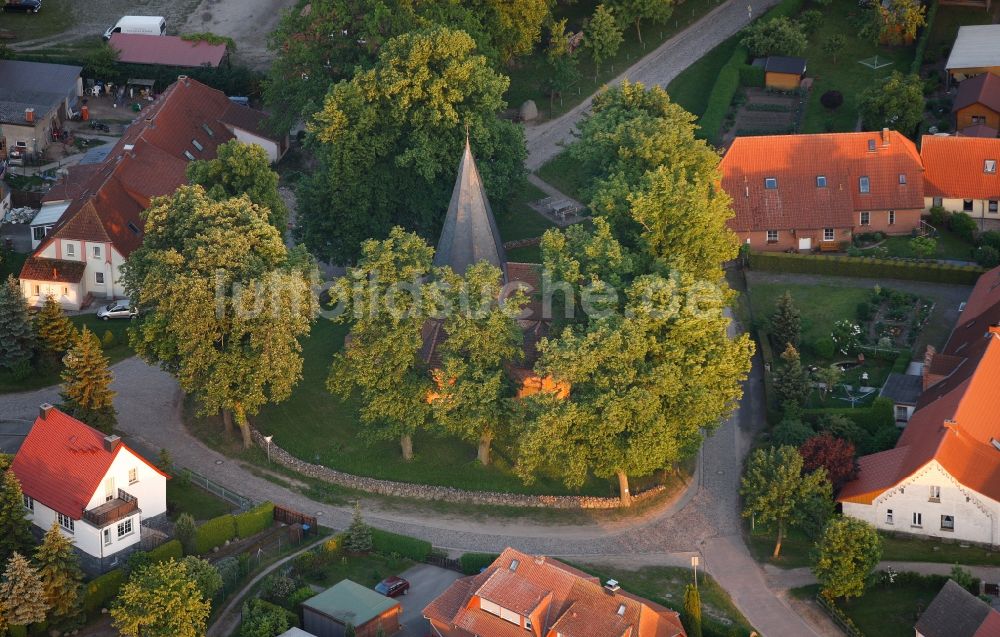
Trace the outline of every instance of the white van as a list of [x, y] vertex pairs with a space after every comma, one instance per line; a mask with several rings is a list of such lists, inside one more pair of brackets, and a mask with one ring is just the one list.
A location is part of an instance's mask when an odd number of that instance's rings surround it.
[[163, 36], [166, 32], [166, 25], [165, 18], [161, 16], [124, 16], [112, 27], [111, 27], [104, 33], [103, 40], [109, 40], [113, 33], [156, 35]]

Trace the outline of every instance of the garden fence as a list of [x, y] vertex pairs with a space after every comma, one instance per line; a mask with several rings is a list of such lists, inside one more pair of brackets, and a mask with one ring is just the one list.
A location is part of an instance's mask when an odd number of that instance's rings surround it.
[[461, 573], [463, 572], [461, 564], [459, 560], [450, 558], [445, 555], [430, 553], [425, 560], [426, 563]]
[[864, 633], [859, 630], [852, 620], [843, 613], [844, 612], [820, 593], [815, 598], [820, 607], [824, 609], [832, 620], [850, 637], [867, 637]]
[[208, 491], [232, 504], [242, 512], [245, 512], [254, 507], [253, 501], [232, 491], [202, 475], [188, 469], [184, 469], [190, 480], [194, 484]]

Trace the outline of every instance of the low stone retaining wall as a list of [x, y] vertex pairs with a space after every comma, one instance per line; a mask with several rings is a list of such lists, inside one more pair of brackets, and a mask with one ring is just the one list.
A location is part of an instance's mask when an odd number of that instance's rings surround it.
[[541, 237], [533, 237], [518, 240], [508, 241], [503, 244], [504, 249], [513, 249], [540, 245]]
[[[448, 487], [397, 482], [353, 475], [301, 460], [271, 441], [270, 454], [271, 461], [306, 476], [342, 486], [376, 494], [398, 497], [484, 505], [570, 509], [613, 509], [620, 507], [620, 499], [614, 498], [583, 496], [560, 496], [471, 491]], [[665, 487], [661, 485], [634, 495], [633, 502], [638, 503], [664, 491]], [[263, 436], [256, 428], [250, 427], [252, 440], [262, 449], [268, 445]]]

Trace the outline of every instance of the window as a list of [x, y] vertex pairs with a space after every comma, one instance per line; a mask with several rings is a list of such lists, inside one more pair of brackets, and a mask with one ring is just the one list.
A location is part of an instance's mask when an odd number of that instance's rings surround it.
[[902, 405], [895, 405], [895, 418], [897, 422], [906, 422], [908, 419], [908, 410], [906, 406]]
[[69, 517], [57, 512], [57, 519], [59, 524], [62, 528], [70, 533], [74, 533], [74, 521]]
[[134, 484], [138, 481], [137, 474], [137, 468], [134, 467], [129, 469], [128, 478], [129, 484]]
[[889, 212], [888, 210], [888, 224], [890, 225], [894, 225], [895, 221], [895, 212], [894, 210], [890, 210]]
[[943, 204], [943, 198], [941, 197], [934, 197], [933, 200], [933, 206], [942, 206]]
[[214, 137], [214, 133], [213, 131], [207, 124], [203, 123], [201, 126], [203, 130], [207, 133], [209, 137]]
[[195, 160], [195, 158], [191, 152], [186, 150], [185, 150], [183, 154], [189, 161], [191, 161]]
[[36, 285], [33, 286], [34, 290], [34, 296], [40, 296], [40, 286], [36, 284]]
[[15, 142], [15, 146], [23, 149], [27, 148], [27, 144], [26, 141], [20, 140], [19, 140]]
[[105, 486], [105, 501], [109, 501], [115, 498], [115, 481], [114, 476], [106, 478], [104, 486]]
[[110, 528], [103, 529], [103, 541], [105, 546], [109, 546], [112, 540], [111, 535]]
[[30, 496], [22, 494], [22, 499], [24, 507], [27, 510], [33, 512], [34, 508], [34, 500]]
[[65, 245], [66, 255], [70, 257], [76, 256], [75, 255], [75, 245], [71, 243], [66, 243]]
[[911, 526], [919, 528], [922, 527], [922, 514], [918, 512], [913, 512], [912, 517]]
[[989, 174], [996, 173], [997, 160], [988, 159], [984, 161], [984, 172]]
[[986, 117], [984, 116], [977, 116], [973, 115], [971, 118], [971, 122], [973, 125], [984, 124], [986, 123]]
[[768, 243], [774, 243], [778, 241], [778, 230], [768, 230], [766, 235]]
[[876, 141], [873, 139], [869, 139], [867, 144], [869, 153], [870, 152], [875, 152], [876, 148]]
[[898, 177], [898, 183], [902, 185], [908, 184], [907, 183], [907, 178], [905, 173], [900, 173]]
[[97, 259], [101, 258], [102, 254], [102, 251], [101, 246], [93, 246], [92, 250], [92, 254], [93, 258], [97, 258]]
[[126, 225], [133, 234], [138, 236], [140, 234], [140, 230], [134, 223], [130, 222]]
[[887, 509], [886, 514], [886, 524], [894, 524], [893, 517], [893, 510], [891, 509]]
[[777, 189], [777, 179], [772, 177], [770, 178], [765, 178], [765, 189]]
[[121, 538], [131, 534], [133, 532], [133, 528], [132, 519], [128, 518], [117, 525], [117, 532], [118, 538]]
[[994, 214], [998, 213], [998, 200], [989, 200], [988, 205], [988, 212]]
[[940, 486], [931, 486], [930, 491], [929, 500], [933, 502], [940, 502]]
[[519, 565], [519, 560], [515, 559], [513, 559], [510, 564], [508, 569], [512, 572], [516, 571]]
[[860, 212], [860, 225], [864, 226], [868, 226], [870, 223], [870, 212]]
[[816, 186], [819, 188], [825, 188], [827, 185], [827, 181], [825, 175], [820, 175], [816, 177]]
[[948, 515], [941, 515], [941, 531], [954, 531], [954, 516]]
[[95, 275], [95, 283], [101, 285], [105, 284], [104, 283], [104, 273], [100, 272], [96, 272]]
[[833, 228], [824, 228], [823, 233], [823, 240], [827, 242], [834, 241], [835, 236]]
[[963, 211], [966, 212], [971, 212], [973, 209], [973, 200], [969, 199], [965, 199], [964, 201], [963, 199]]
[[869, 177], [865, 176], [859, 177], [859, 188], [861, 193], [870, 193], [870, 182]]
[[43, 240], [47, 234], [47, 230], [45, 226], [36, 226], [32, 228], [33, 238], [34, 240], [39, 241]]
[[203, 151], [204, 149], [202, 145], [198, 140], [194, 139], [192, 139], [192, 145], [199, 151]]
[[524, 626], [525, 630], [531, 631], [533, 627], [532, 626], [531, 618], [525, 617], [525, 622]]

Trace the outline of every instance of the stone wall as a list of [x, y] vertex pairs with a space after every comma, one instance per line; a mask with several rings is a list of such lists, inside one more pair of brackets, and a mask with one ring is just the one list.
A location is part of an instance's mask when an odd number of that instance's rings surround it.
[[[611, 509], [620, 507], [620, 498], [581, 496], [560, 496], [471, 491], [448, 487], [397, 482], [353, 475], [301, 460], [286, 451], [272, 441], [270, 445], [270, 457], [271, 461], [306, 476], [342, 486], [376, 494], [398, 497], [484, 505], [571, 509]], [[640, 502], [664, 491], [665, 487], [661, 485], [633, 495], [633, 502]], [[250, 427], [253, 441], [262, 449], [268, 446], [263, 436], [256, 428]]]
[[533, 238], [528, 238], [504, 242], [503, 246], [505, 250], [509, 250], [526, 247], [540, 245], [541, 241], [541, 237], [531, 237]]

